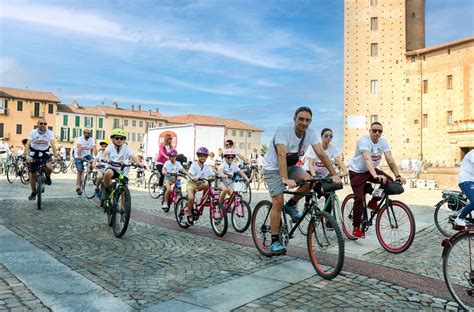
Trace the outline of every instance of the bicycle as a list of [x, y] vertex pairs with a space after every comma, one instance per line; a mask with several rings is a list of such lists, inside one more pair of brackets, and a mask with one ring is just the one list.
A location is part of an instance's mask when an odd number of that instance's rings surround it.
[[252, 184], [253, 189], [258, 190], [259, 190], [261, 181], [260, 176], [258, 165], [251, 164], [250, 170], [251, 169], [249, 178]]
[[182, 196], [181, 186], [181, 182], [178, 177], [184, 177], [184, 178], [188, 177], [184, 174], [178, 173], [167, 173], [166, 176], [175, 177], [177, 177], [176, 178], [175, 182], [171, 185], [171, 189], [169, 194], [168, 197], [168, 205], [165, 209], [163, 205], [164, 201], [164, 192], [157, 197], [163, 197], [163, 199], [159, 201], [159, 204], [164, 211], [165, 212], [169, 212], [170, 209], [173, 204], [174, 207]]
[[38, 163], [40, 164], [37, 170], [36, 175], [36, 189], [37, 209], [41, 211], [42, 205], [42, 193], [43, 195], [45, 189], [44, 185], [46, 180], [46, 164], [50, 161], [43, 158], [39, 159], [34, 158], [36, 159], [33, 159], [32, 163]]
[[112, 183], [112, 190], [105, 199], [101, 199], [101, 207], [103, 207], [108, 216], [108, 224], [112, 227], [115, 237], [120, 238], [124, 235], [127, 230], [129, 224], [131, 211], [131, 196], [127, 185], [128, 183], [128, 179], [125, 175], [124, 170], [128, 167], [137, 168], [137, 164], [118, 163], [109, 161], [108, 164], [120, 165], [119, 177]]
[[448, 289], [451, 295], [463, 310], [471, 312], [474, 308], [474, 251], [474, 225], [469, 225], [466, 227], [462, 228], [449, 238], [444, 238], [442, 242], [443, 249], [442, 253], [443, 263], [443, 276]]
[[[309, 213], [311, 217], [306, 232], [308, 254], [312, 264], [318, 275], [329, 280], [334, 278], [339, 274], [343, 267], [345, 248], [345, 243], [340, 229], [335, 219], [328, 212], [321, 211], [314, 200], [313, 192], [313, 184], [321, 180], [317, 178], [307, 179], [296, 182], [297, 187], [308, 183], [312, 186], [309, 192], [285, 191], [284, 194], [297, 195], [302, 195], [308, 200], [301, 218], [291, 228], [285, 213], [282, 212], [282, 218], [280, 222], [280, 239], [282, 244], [287, 247], [290, 239], [294, 238], [294, 233]], [[262, 200], [255, 206], [252, 217], [251, 227], [252, 237], [256, 247], [261, 254], [268, 257], [273, 255], [270, 249], [271, 241], [270, 213], [272, 206], [271, 201], [266, 200]], [[340, 187], [340, 184], [331, 184], [327, 186], [327, 190], [334, 190]], [[332, 229], [329, 229], [329, 224]]]
[[[226, 211], [223, 205], [219, 201], [219, 193], [215, 192], [211, 183], [215, 180], [212, 178], [210, 179], [198, 179], [198, 182], [207, 182], [209, 186], [207, 190], [203, 194], [199, 203], [194, 202], [192, 210], [193, 220], [197, 221], [204, 211], [204, 207], [209, 207], [210, 215], [210, 220], [211, 226], [215, 234], [220, 237], [224, 236], [227, 231], [228, 223]], [[187, 221], [187, 211], [188, 199], [187, 196], [180, 199], [175, 206], [175, 217], [178, 224], [181, 228], [187, 228], [191, 225]]]
[[159, 182], [161, 175], [158, 171], [154, 170], [152, 170], [152, 173], [149, 179], [148, 183], [148, 187], [149, 193], [152, 198], [157, 199], [162, 193], [161, 187], [159, 186]]
[[25, 185], [29, 183], [29, 174], [28, 165], [26, 164], [26, 160], [24, 156], [18, 156], [20, 157], [16, 157], [15, 161], [7, 166], [7, 169], [6, 174], [8, 182], [11, 184], [19, 177], [21, 182]]
[[[434, 217], [434, 221], [437, 228], [443, 235], [449, 237], [457, 232], [453, 229], [454, 221], [460, 213], [464, 207], [468, 204], [468, 200], [466, 196], [462, 192], [453, 190], [442, 190], [442, 200], [435, 205]], [[470, 212], [466, 219], [469, 223], [474, 223], [471, 213]]]
[[91, 167], [87, 172], [85, 172], [84, 178], [82, 186], [82, 189], [85, 195], [88, 199], [92, 199], [94, 196], [94, 194], [98, 177], [99, 170], [102, 170], [106, 168], [105, 164], [97, 163], [95, 167]]
[[138, 168], [140, 169], [137, 169], [137, 174], [135, 179], [135, 183], [137, 187], [140, 187], [142, 184], [146, 190], [147, 187], [146, 182], [145, 172], [142, 168]]
[[[388, 196], [401, 194], [404, 190], [401, 184], [397, 182], [391, 182], [389, 181], [386, 188], [374, 190], [371, 183], [366, 183], [364, 190], [365, 194], [372, 194], [373, 198], [380, 199], [376, 209], [370, 211], [370, 220], [368, 216], [368, 208], [364, 195], [363, 208], [363, 218], [361, 224], [361, 229], [365, 234], [373, 223], [373, 220], [376, 216], [375, 227], [377, 238], [384, 249], [392, 253], [401, 253], [407, 250], [411, 245], [414, 239], [415, 233], [415, 219], [409, 207], [401, 201], [391, 200]], [[351, 240], [359, 239], [353, 235], [350, 229], [352, 227], [353, 213], [354, 194], [349, 194], [343, 201], [341, 209], [342, 211], [342, 229], [347, 238]]]
[[[251, 210], [250, 206], [242, 197], [241, 193], [244, 189], [245, 185], [242, 180], [235, 180], [232, 187], [233, 193], [226, 199], [224, 201], [223, 205], [226, 213], [231, 213], [231, 222], [232, 226], [236, 232], [241, 233], [246, 231], [250, 225], [251, 219]], [[214, 190], [214, 194], [220, 194], [220, 189], [218, 188], [217, 181], [223, 179], [219, 177], [215, 179]], [[218, 196], [215, 197], [219, 198]]]

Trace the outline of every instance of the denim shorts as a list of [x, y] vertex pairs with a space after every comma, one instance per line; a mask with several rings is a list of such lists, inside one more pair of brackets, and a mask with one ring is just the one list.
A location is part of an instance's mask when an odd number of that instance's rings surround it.
[[83, 172], [84, 170], [84, 160], [90, 161], [91, 159], [92, 161], [92, 155], [86, 155], [88, 156], [84, 156], [83, 159], [76, 158], [74, 159], [76, 168], [78, 172]]
[[[265, 181], [268, 187], [269, 192], [271, 197], [281, 194], [286, 190], [286, 186], [283, 183], [280, 175], [279, 170], [264, 170]], [[296, 166], [289, 166], [288, 169], [288, 175], [289, 179], [293, 179], [294, 180], [298, 178], [302, 174], [307, 172], [303, 168]]]

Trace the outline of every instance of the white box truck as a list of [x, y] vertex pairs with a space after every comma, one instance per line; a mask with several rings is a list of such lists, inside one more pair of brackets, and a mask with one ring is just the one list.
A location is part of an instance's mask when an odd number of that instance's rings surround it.
[[155, 162], [159, 149], [159, 145], [163, 143], [164, 136], [169, 133], [173, 139], [172, 145], [178, 150], [178, 154], [182, 154], [187, 157], [188, 161], [195, 159], [195, 152], [198, 147], [205, 146], [216, 155], [219, 148], [223, 148], [224, 144], [225, 127], [223, 126], [204, 125], [194, 124], [181, 125], [167, 126], [149, 129], [144, 138], [144, 143], [145, 157], [150, 158]]

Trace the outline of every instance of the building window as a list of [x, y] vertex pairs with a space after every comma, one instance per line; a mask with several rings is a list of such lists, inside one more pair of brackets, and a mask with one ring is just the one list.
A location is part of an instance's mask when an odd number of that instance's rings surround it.
[[17, 111], [23, 111], [23, 103], [22, 101], [18, 101], [17, 104]]
[[120, 128], [120, 123], [119, 119], [117, 119], [115, 118], [113, 122], [113, 126], [114, 130], [116, 128]]
[[371, 123], [376, 122], [378, 122], [378, 115], [371, 115]]
[[76, 138], [81, 136], [82, 134], [82, 129], [80, 128], [74, 128], [73, 131], [73, 138]]
[[244, 131], [242, 130], [240, 130], [240, 137], [244, 137]]
[[378, 18], [376, 17], [372, 17], [371, 20], [371, 29], [372, 31], [376, 31], [378, 28]]
[[124, 126], [128, 126], [128, 119], [124, 119], [124, 120], [123, 123], [124, 121]]
[[428, 114], [423, 114], [423, 118], [422, 122], [423, 124], [423, 128], [427, 128], [428, 126]]
[[411, 99], [411, 97], [407, 97], [407, 101], [410, 101]]
[[376, 6], [378, 2], [378, 0], [370, 0], [371, 7], [372, 6]]
[[163, 125], [164, 124], [160, 122], [159, 125], [159, 127], [162, 127]]
[[139, 127], [141, 127], [141, 129], [144, 125], [143, 121], [139, 121]]
[[103, 118], [99, 118], [98, 120], [99, 126], [99, 128], [103, 128]]
[[99, 140], [103, 140], [105, 137], [105, 131], [103, 130], [97, 130], [96, 133], [96, 138]]
[[6, 105], [7, 101], [6, 99], [0, 99], [0, 109], [2, 109], [6, 108], [7, 104]]
[[416, 61], [416, 57], [414, 56], [411, 57], [411, 62], [415, 62]]
[[448, 75], [447, 78], [447, 89], [450, 90], [452, 89], [452, 77], [453, 79], [452, 75]]
[[411, 81], [408, 79], [406, 79], [406, 83], [409, 83]]
[[232, 131], [232, 136], [236, 136], [236, 131], [234, 128]]
[[428, 80], [423, 80], [423, 93], [428, 93]]
[[84, 117], [84, 126], [87, 128], [92, 128], [93, 126], [93, 118], [91, 117]]
[[448, 126], [452, 126], [453, 122], [453, 112], [451, 111], [447, 111], [447, 124]]
[[143, 142], [143, 134], [139, 133], [138, 132], [137, 137], [138, 142]]
[[35, 117], [39, 117], [40, 113], [40, 104], [39, 102], [35, 102], [34, 105], [34, 115]]
[[63, 115], [63, 126], [68, 126], [68, 115]]
[[69, 141], [69, 128], [63, 127], [61, 127], [60, 140], [63, 141]]
[[51, 131], [53, 131], [53, 127], [52, 126], [48, 126], [48, 129]]
[[378, 43], [371, 43], [371, 56], [377, 56], [378, 54]]
[[132, 126], [135, 127], [136, 127], [136, 120], [132, 120]]
[[244, 143], [239, 143], [239, 147], [241, 150], [245, 148], [245, 147]]
[[22, 124], [17, 124], [16, 127], [16, 134], [22, 134]]
[[132, 133], [132, 141], [135, 142], [136, 140], [136, 133]]
[[54, 105], [52, 104], [48, 104], [48, 113], [50, 114], [54, 114]]
[[416, 118], [414, 121], [414, 124], [418, 124], [419, 122], [418, 118], [417, 120]]
[[248, 131], [248, 138], [251, 138], [251, 133], [252, 135], [251, 131]]
[[378, 80], [371, 80], [371, 92], [372, 94], [376, 94], [378, 91]]
[[80, 127], [80, 116], [75, 116], [75, 127]]
[[251, 148], [251, 143], [248, 143], [248, 150], [252, 149]]
[[4, 123], [0, 123], [0, 137], [4, 137]]

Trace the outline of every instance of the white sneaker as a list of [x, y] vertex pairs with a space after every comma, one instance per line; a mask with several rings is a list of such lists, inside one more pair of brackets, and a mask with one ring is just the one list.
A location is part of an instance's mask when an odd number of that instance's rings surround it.
[[465, 219], [460, 219], [458, 216], [454, 221], [455, 224], [459, 226], [465, 227], [466, 225]]

